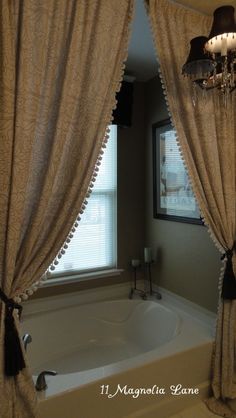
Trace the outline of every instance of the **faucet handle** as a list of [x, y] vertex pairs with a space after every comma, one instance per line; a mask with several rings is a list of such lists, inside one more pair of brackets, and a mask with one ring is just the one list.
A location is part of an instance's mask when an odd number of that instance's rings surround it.
[[46, 381], [45, 376], [48, 375], [54, 376], [58, 374], [56, 373], [58, 372], [54, 371], [44, 370], [46, 371], [42, 371], [38, 376], [36, 382], [35, 387], [37, 391], [42, 391], [46, 389], [47, 388], [47, 384]]

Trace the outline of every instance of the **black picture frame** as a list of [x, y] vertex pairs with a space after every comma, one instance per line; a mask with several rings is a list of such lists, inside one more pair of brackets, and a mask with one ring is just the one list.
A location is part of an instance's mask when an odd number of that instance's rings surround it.
[[[159, 219], [180, 222], [203, 225], [203, 223], [190, 185], [188, 179], [187, 173], [182, 161], [180, 154], [178, 159], [178, 147], [175, 138], [175, 134], [170, 119], [165, 119], [152, 125], [152, 143], [153, 165], [153, 217]], [[171, 156], [170, 152], [173, 152], [174, 157], [171, 161]], [[168, 146], [170, 151], [165, 151]]]

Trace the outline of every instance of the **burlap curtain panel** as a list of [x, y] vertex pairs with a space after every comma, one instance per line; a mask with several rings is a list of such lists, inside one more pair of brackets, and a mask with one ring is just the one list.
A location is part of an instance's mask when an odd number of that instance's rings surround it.
[[228, 400], [236, 397], [235, 352], [236, 301], [230, 299], [234, 297], [235, 279], [231, 281], [233, 272], [229, 274], [231, 260], [236, 272], [236, 263], [234, 243], [235, 239], [236, 206], [235, 139], [236, 127], [235, 120], [235, 93], [231, 96], [226, 109], [219, 92], [206, 93], [206, 97], [200, 93], [195, 106], [192, 99], [194, 94], [191, 81], [185, 80], [181, 74], [181, 70], [189, 52], [189, 43], [192, 38], [201, 35], [208, 36], [212, 22], [211, 18], [178, 5], [168, 0], [147, 0], [146, 3], [152, 29], [168, 104], [173, 123], [176, 129], [181, 149], [198, 203], [211, 235], [222, 254], [227, 253], [226, 257], [227, 275], [223, 270], [220, 292], [223, 280], [224, 300], [220, 299], [217, 324], [216, 343], [214, 351], [212, 385], [214, 396], [208, 403], [209, 407], [214, 411], [228, 417], [236, 417], [236, 413], [230, 409]]
[[[98, 167], [96, 163], [107, 140], [105, 133], [115, 105], [115, 93], [119, 89], [123, 68], [123, 62], [127, 55], [128, 33], [133, 10], [133, 0], [21, 0], [0, 1], [1, 62], [0, 101], [0, 286], [7, 298], [17, 298], [23, 294], [29, 295], [57, 254], [67, 237], [81, 209], [85, 198], [89, 193]], [[4, 328], [5, 310], [12, 309], [12, 305], [1, 302], [0, 306], [1, 312], [0, 345], [0, 418], [34, 418], [36, 409], [36, 398], [29, 370], [25, 367], [14, 377], [6, 377], [4, 370]]]

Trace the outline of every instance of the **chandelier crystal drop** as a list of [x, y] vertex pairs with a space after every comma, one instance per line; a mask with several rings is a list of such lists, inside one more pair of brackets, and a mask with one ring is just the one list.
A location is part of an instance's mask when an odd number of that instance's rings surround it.
[[208, 37], [200, 36], [192, 39], [190, 43], [191, 46], [189, 55], [186, 62], [183, 66], [182, 70], [182, 74], [192, 80], [195, 86], [197, 85], [206, 91], [216, 88], [222, 93], [226, 103], [228, 95], [236, 88], [236, 24], [233, 6], [223, 6], [215, 9], [212, 28]]

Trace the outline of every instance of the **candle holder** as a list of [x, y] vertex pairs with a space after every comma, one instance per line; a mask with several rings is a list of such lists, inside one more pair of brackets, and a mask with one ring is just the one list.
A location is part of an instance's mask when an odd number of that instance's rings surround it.
[[153, 290], [152, 285], [152, 281], [151, 268], [151, 264], [155, 262], [152, 260], [150, 261], [145, 261], [146, 270], [149, 283], [149, 292], [150, 296], [155, 295], [158, 300], [162, 299], [160, 292], [156, 291]]
[[131, 263], [133, 270], [134, 286], [132, 287], [131, 288], [129, 295], [129, 299], [132, 299], [134, 294], [136, 293], [137, 294], [143, 299], [145, 300], [146, 298], [146, 292], [143, 290], [137, 288], [137, 269], [140, 268], [141, 264], [140, 265], [140, 260], [132, 260]]

